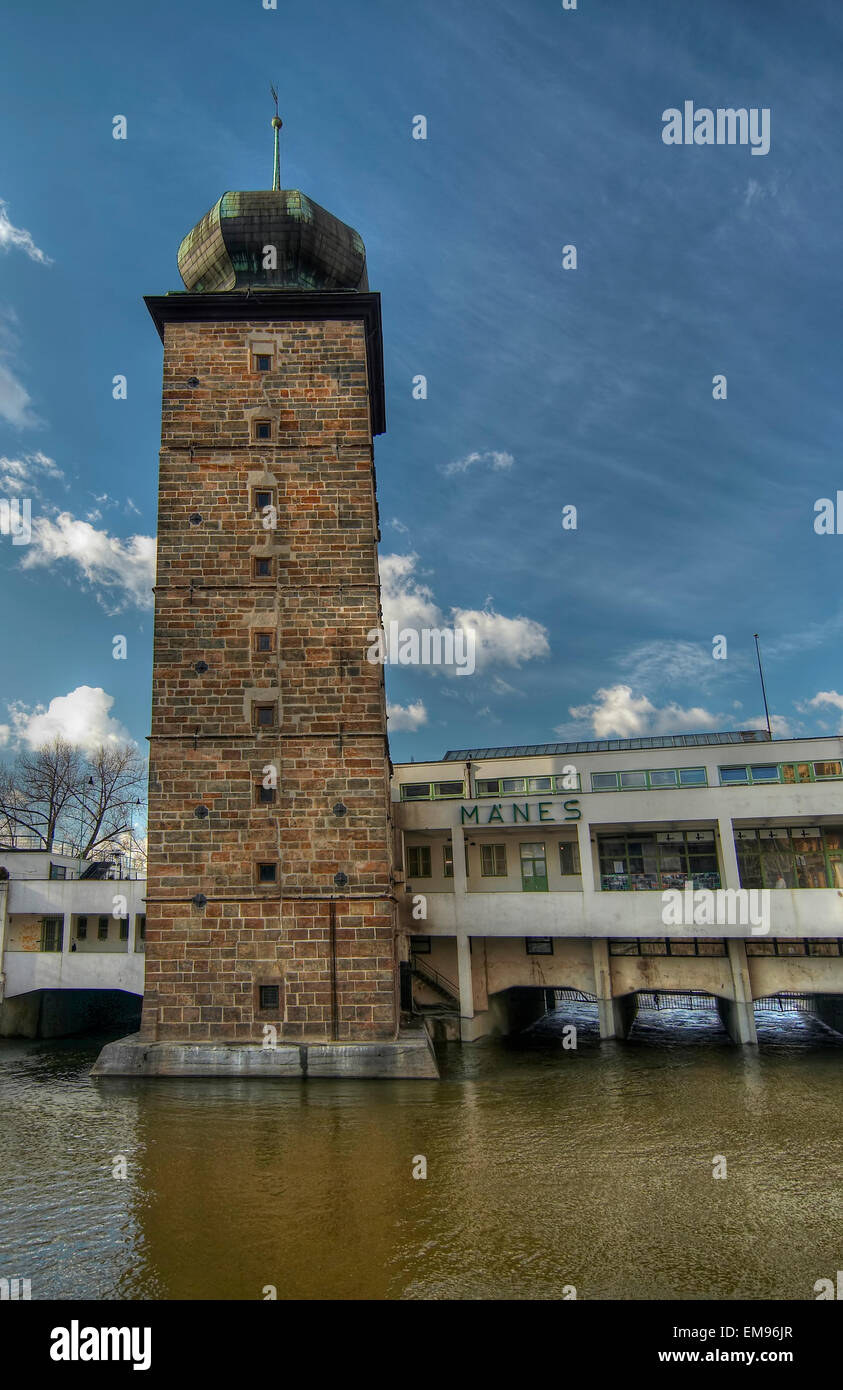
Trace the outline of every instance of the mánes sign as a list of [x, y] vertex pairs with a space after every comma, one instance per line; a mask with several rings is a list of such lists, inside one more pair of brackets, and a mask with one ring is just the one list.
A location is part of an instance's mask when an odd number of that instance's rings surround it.
[[523, 803], [464, 804], [460, 806], [461, 823], [486, 824], [497, 823], [504, 824], [537, 823], [548, 822], [555, 823], [576, 821], [582, 818], [579, 799], [568, 799], [560, 804], [552, 801], [541, 801], [533, 804]]

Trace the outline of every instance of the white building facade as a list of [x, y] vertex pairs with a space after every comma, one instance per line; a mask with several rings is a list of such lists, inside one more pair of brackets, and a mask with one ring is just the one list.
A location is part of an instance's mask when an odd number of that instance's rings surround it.
[[738, 1043], [756, 1042], [753, 1001], [786, 991], [814, 996], [817, 1014], [832, 1026], [843, 1026], [839, 997], [843, 992], [843, 738], [771, 740], [763, 731], [454, 750], [438, 762], [397, 765], [393, 785], [402, 920], [417, 1000], [454, 999], [459, 1005], [459, 1036], [466, 1041], [514, 1027], [544, 1008], [540, 990], [576, 989], [597, 1003], [602, 1037], [626, 1036], [641, 992], [678, 991], [715, 995], [724, 1025]]

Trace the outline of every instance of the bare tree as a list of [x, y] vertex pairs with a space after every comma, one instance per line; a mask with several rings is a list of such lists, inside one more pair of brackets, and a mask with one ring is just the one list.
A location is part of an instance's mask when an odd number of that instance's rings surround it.
[[51, 849], [57, 837], [76, 843], [85, 859], [104, 849], [134, 853], [137, 846], [134, 823], [145, 779], [145, 762], [132, 744], [100, 746], [87, 755], [58, 737], [36, 750], [20, 754], [13, 768], [0, 771], [0, 836], [13, 840], [21, 830], [37, 838], [45, 849]]
[[137, 749], [129, 744], [100, 746], [87, 759], [81, 786], [74, 789], [73, 798], [79, 811], [81, 832], [80, 841], [83, 857], [88, 858], [96, 849], [107, 846], [117, 849], [124, 847], [125, 836], [134, 837], [133, 817], [144, 782], [145, 764]]
[[52, 849], [61, 822], [73, 805], [73, 797], [82, 776], [82, 759], [78, 750], [58, 736], [33, 752], [20, 753], [12, 776], [12, 793], [7, 809], [15, 824], [41, 840], [45, 849]]

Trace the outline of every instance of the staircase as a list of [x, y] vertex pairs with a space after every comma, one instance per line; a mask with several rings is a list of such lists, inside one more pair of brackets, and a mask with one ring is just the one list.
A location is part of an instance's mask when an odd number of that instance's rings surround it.
[[416, 1011], [420, 1013], [443, 1012], [453, 1014], [459, 1014], [458, 987], [428, 964], [421, 962], [417, 956], [413, 956], [411, 962], [411, 974], [418, 979], [440, 996], [442, 1003], [435, 1005], [415, 1005]]

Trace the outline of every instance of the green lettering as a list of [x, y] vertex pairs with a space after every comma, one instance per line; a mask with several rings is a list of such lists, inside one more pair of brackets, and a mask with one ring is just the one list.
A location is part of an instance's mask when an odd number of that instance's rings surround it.
[[571, 799], [564, 802], [563, 807], [567, 813], [569, 811], [572, 813], [565, 816], [566, 821], [578, 820], [581, 819], [581, 811], [579, 801]]
[[500, 806], [499, 804], [494, 804], [488, 817], [488, 823], [496, 820], [502, 823], [503, 819]]
[[[540, 802], [538, 805], [539, 817], [540, 821], [546, 821], [553, 820], [552, 807], [553, 803], [547, 802]], [[548, 810], [552, 813], [546, 815], [544, 811]]]
[[467, 820], [470, 821], [472, 820], [479, 824], [479, 808], [476, 804], [470, 811], [465, 806], [461, 806], [461, 823], [464, 824]]
[[519, 815], [524, 822], [529, 822], [530, 816], [529, 805], [525, 802], [523, 809], [516, 804], [513, 804], [513, 822], [517, 822]]

